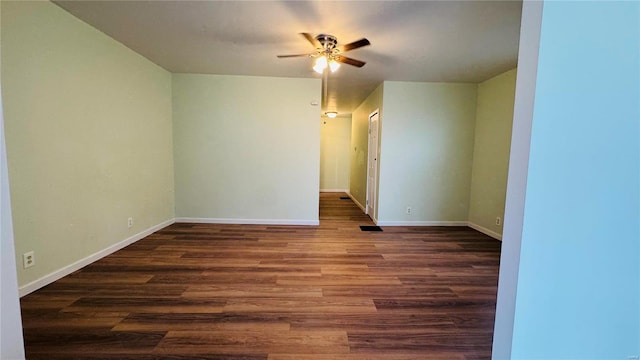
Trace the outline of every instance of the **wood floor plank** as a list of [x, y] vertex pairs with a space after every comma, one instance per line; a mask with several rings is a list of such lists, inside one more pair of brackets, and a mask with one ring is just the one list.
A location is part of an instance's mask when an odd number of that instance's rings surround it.
[[191, 354], [206, 353], [276, 353], [315, 354], [319, 353], [328, 354], [349, 354], [349, 345], [346, 332], [342, 331], [295, 331], [273, 332], [247, 331], [170, 331], [156, 348], [156, 352], [165, 354], [176, 353], [187, 353]]
[[372, 332], [382, 333], [400, 331], [426, 331], [427, 329], [438, 332], [441, 331], [445, 333], [458, 332], [454, 322], [450, 317], [444, 314], [378, 314], [375, 316], [363, 316], [359, 314], [343, 314], [336, 316], [332, 314], [322, 313], [303, 313], [301, 314], [293, 314], [288, 317], [292, 329], [305, 330], [330, 330], [341, 329], [349, 332], [366, 330]]
[[36, 313], [23, 310], [23, 315], [30, 317], [32, 320], [24, 324], [25, 328], [41, 329], [45, 327], [49, 329], [55, 328], [59, 328], [63, 329], [71, 327], [79, 327], [84, 329], [103, 328], [109, 328], [115, 326], [123, 320], [129, 315], [129, 313], [115, 312], [95, 312], [88, 316], [82, 314], [67, 312], [54, 312], [48, 311], [46, 312], [40, 311]]
[[111, 297], [86, 297], [78, 300], [62, 310], [64, 312], [80, 312], [85, 311], [94, 312], [97, 308], [101, 311], [125, 311], [134, 313], [139, 312], [162, 314], [179, 312], [196, 313], [217, 313], [222, 312], [223, 308], [226, 304], [226, 301], [218, 299], [188, 299], [181, 297], [137, 297], [133, 298]]
[[501, 243], [467, 227], [385, 227], [383, 232], [362, 232], [359, 225], [374, 225], [350, 199], [343, 200], [340, 193], [320, 193], [320, 226], [298, 226], [176, 223], [20, 299], [27, 359], [167, 359], [325, 360], [490, 359]]
[[382, 353], [342, 354], [337, 355], [333, 354], [269, 354], [268, 360], [426, 360], [466, 360], [464, 354], [459, 353], [445, 352], [443, 353], [427, 352], [420, 354], [395, 354], [388, 352]]
[[65, 284], [71, 283], [81, 285], [92, 285], [97, 283], [102, 284], [143, 284], [149, 281], [154, 275], [131, 273], [119, 274], [119, 276], [107, 276], [103, 273], [87, 272], [77, 272], [62, 278], [57, 281], [57, 283]]
[[224, 285], [201, 285], [189, 286], [181, 295], [186, 298], [199, 298], [203, 297], [212, 298], [295, 298], [323, 297], [323, 288], [315, 286], [276, 286], [237, 284]]
[[55, 332], [37, 329], [31, 329], [25, 332], [25, 338], [27, 358], [31, 359], [36, 354], [47, 354], [58, 353], [67, 354], [67, 358], [73, 358], [75, 353], [80, 355], [95, 352], [106, 352], [114, 354], [122, 353], [149, 353], [153, 351], [166, 334], [165, 332], [128, 332], [112, 331], [108, 328], [100, 329], [75, 328], [71, 327], [65, 329], [57, 328]]
[[426, 353], [424, 349], [426, 348], [435, 353], [445, 354], [449, 352], [463, 354], [467, 352], [482, 351], [491, 346], [492, 338], [491, 334], [467, 334], [446, 332], [428, 331], [408, 333], [407, 332], [385, 333], [361, 331], [359, 332], [349, 332], [349, 340], [350, 348], [352, 353], [380, 351], [385, 352]]
[[126, 353], [93, 352], [95, 353], [75, 354], [71, 357], [67, 354], [33, 354], [27, 359], [32, 360], [67, 360], [71, 359], [76, 360], [267, 360], [269, 356], [258, 354], [190, 354], [186, 355], [176, 354], [164, 354]]
[[159, 329], [166, 331], [175, 331], [179, 330], [186, 331], [208, 331], [212, 330], [227, 331], [231, 330], [262, 331], [266, 332], [277, 331], [286, 331], [290, 330], [290, 323], [286, 317], [276, 314], [262, 314], [226, 313], [178, 313], [164, 314], [160, 316], [150, 313], [138, 313], [129, 315], [112, 329], [118, 331], [155, 331]]
[[[33, 304], [36, 298], [40, 297], [43, 301], [52, 300], [58, 298], [62, 299], [65, 298], [75, 301], [80, 298], [103, 297], [121, 297], [125, 298], [146, 297], [180, 297], [187, 289], [188, 285], [158, 284], [146, 284], [142, 286], [135, 284], [98, 284], [77, 286], [79, 284], [74, 284], [55, 283], [38, 291], [30, 300], [29, 304]], [[108, 271], [105, 276], [109, 275]]]
[[290, 276], [284, 276], [278, 277], [277, 282], [280, 285], [300, 285], [325, 286], [338, 285], [361, 286], [366, 286], [385, 285], [390, 286], [397, 285], [401, 285], [402, 283], [397, 277], [393, 276], [358, 275], [322, 275], [320, 276], [298, 276], [294, 277]]
[[443, 298], [448, 299], [460, 297], [450, 287], [439, 285], [425, 285], [420, 287], [400, 285], [396, 286], [384, 285], [368, 285], [364, 286], [348, 285], [328, 285], [323, 287], [323, 295], [339, 297], [341, 296], [350, 297], [354, 296], [359, 297], [367, 297], [379, 299], [396, 299], [409, 298], [431, 300]]
[[51, 311], [57, 311], [68, 306], [72, 304], [80, 299], [82, 295], [79, 294], [43, 295], [39, 293], [34, 293], [29, 297], [29, 301], [21, 301], [21, 310], [37, 310], [48, 309]]
[[224, 308], [224, 312], [286, 312], [290, 311], [301, 312], [319, 312], [335, 314], [364, 313], [375, 313], [377, 310], [372, 299], [368, 298], [340, 297], [330, 298], [332, 297], [291, 298], [289, 299], [271, 298], [258, 298], [236, 299], [229, 299]]

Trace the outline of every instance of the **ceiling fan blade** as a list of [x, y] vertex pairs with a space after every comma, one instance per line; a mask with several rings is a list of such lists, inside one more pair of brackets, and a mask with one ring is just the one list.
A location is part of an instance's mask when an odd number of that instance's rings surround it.
[[315, 54], [293, 54], [291, 55], [277, 55], [278, 58], [284, 58], [301, 57], [311, 57]]
[[358, 67], [363, 67], [366, 63], [362, 61], [347, 57], [339, 55], [337, 55], [333, 58], [338, 62]]
[[319, 41], [316, 40], [311, 34], [307, 33], [300, 33], [300, 35], [301, 35], [307, 39], [312, 45], [315, 48], [322, 48], [322, 46]]
[[362, 47], [370, 45], [370, 43], [368, 39], [364, 38], [341, 46], [336, 47], [341, 52], [345, 52], [356, 49]]

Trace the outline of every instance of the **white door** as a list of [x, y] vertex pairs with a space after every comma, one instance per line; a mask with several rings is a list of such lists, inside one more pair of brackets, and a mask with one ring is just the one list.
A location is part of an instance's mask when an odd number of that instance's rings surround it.
[[368, 153], [367, 184], [367, 199], [366, 212], [375, 222], [375, 211], [377, 199], [377, 178], [378, 156], [378, 128], [379, 112], [377, 110], [370, 114], [369, 119]]

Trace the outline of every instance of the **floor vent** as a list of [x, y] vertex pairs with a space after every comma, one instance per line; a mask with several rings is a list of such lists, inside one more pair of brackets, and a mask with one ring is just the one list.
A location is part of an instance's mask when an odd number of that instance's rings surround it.
[[361, 230], [364, 231], [376, 231], [381, 232], [383, 231], [381, 227], [377, 226], [360, 226]]

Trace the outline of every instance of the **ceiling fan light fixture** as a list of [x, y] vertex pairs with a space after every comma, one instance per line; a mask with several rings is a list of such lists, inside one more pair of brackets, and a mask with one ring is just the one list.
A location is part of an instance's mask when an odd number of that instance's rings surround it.
[[326, 57], [325, 56], [321, 56], [319, 57], [318, 57], [313, 68], [317, 73], [323, 73], [324, 69], [326, 69], [328, 65], [328, 62]]
[[371, 45], [368, 39], [364, 38], [350, 43], [339, 46], [335, 36], [326, 34], [320, 34], [315, 37], [308, 33], [300, 33], [305, 39], [313, 45], [315, 52], [305, 54], [277, 55], [278, 58], [287, 58], [310, 57], [316, 59], [312, 69], [322, 75], [328, 66], [333, 73], [342, 65], [340, 63], [346, 64], [360, 68], [367, 64], [363, 61], [343, 56], [342, 53], [363, 47]]
[[340, 66], [340, 65], [335, 59], [331, 59], [329, 62], [329, 67], [331, 71], [331, 72], [335, 72]]
[[337, 112], [325, 112], [325, 115], [330, 118], [336, 118], [337, 116]]

